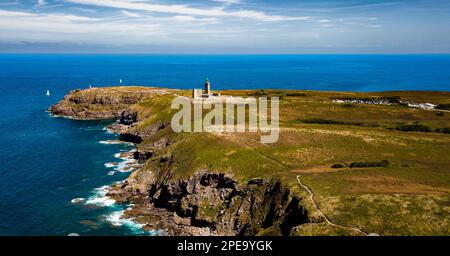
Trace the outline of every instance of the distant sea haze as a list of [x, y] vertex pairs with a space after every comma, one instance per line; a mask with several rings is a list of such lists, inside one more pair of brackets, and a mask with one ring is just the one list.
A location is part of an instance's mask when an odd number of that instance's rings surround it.
[[[114, 141], [118, 137], [102, 129], [109, 122], [81, 121], [50, 117], [46, 110], [61, 99], [70, 90], [92, 86], [135, 85], [158, 86], [184, 89], [201, 88], [205, 78], [209, 78], [213, 90], [267, 88], [350, 91], [427, 90], [450, 91], [450, 55], [178, 55], [9, 55], [0, 55], [0, 134], [0, 144], [3, 150], [0, 159], [0, 235], [66, 235], [73, 232], [82, 235], [127, 235], [144, 234], [133, 222], [119, 221], [123, 208], [114, 205], [104, 197], [105, 186], [126, 178], [129, 174], [119, 168], [129, 160], [121, 158], [119, 153], [133, 150], [131, 146], [105, 142]], [[95, 204], [107, 205], [102, 207]]]

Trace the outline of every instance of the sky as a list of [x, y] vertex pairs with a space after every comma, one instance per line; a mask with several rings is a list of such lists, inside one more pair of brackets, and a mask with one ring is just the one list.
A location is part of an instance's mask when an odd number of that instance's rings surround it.
[[5, 53], [186, 53], [225, 54], [230, 53], [243, 54], [336, 53], [450, 53], [450, 0], [193, 0], [189, 1], [183, 0], [0, 0], [0, 52]]

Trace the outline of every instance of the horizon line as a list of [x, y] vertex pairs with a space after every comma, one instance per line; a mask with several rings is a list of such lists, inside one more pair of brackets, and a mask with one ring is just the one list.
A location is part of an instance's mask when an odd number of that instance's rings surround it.
[[450, 52], [401, 52], [397, 53], [393, 52], [382, 52], [378, 53], [368, 52], [330, 52], [322, 53], [318, 52], [304, 53], [300, 52], [284, 53], [238, 53], [240, 52], [232, 53], [206, 53], [196, 52], [188, 53], [184, 52], [176, 53], [169, 52], [165, 53], [157, 53], [135, 52], [0, 52], [0, 55], [156, 55], [212, 55], [253, 55], [450, 55]]

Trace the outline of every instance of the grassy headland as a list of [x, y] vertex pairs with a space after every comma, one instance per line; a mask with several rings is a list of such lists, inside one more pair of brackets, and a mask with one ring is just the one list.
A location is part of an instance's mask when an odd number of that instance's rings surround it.
[[[315, 203], [330, 221], [339, 225], [358, 228], [367, 233], [377, 233], [383, 235], [450, 235], [450, 136], [447, 132], [450, 126], [450, 113], [444, 109], [428, 110], [408, 107], [403, 104], [386, 105], [337, 103], [334, 99], [347, 97], [372, 99], [383, 98], [393, 98], [416, 103], [432, 103], [438, 106], [447, 106], [450, 102], [450, 92], [422, 92], [406, 91], [374, 93], [268, 90], [244, 91], [222, 91], [222, 95], [243, 96], [280, 96], [280, 138], [277, 143], [266, 145], [259, 143], [259, 133], [175, 133], [170, 129], [165, 129], [175, 111], [170, 108], [171, 101], [176, 94], [188, 96], [191, 92], [141, 87], [117, 87], [113, 88], [99, 88], [75, 92], [65, 98], [53, 112], [75, 117], [88, 118], [100, 113], [100, 117], [120, 117], [120, 113], [125, 110], [137, 113], [137, 122], [127, 129], [127, 133], [142, 137], [142, 141], [138, 146], [139, 151], [153, 153], [142, 168], [129, 177], [129, 183], [145, 192], [151, 172], [162, 178], [163, 183], [188, 178], [200, 170], [207, 170], [213, 173], [225, 173], [242, 183], [255, 178], [279, 179], [295, 194], [299, 196], [308, 212], [308, 222], [291, 230], [293, 235], [357, 235], [353, 230], [332, 226], [323, 221], [308, 194], [299, 184], [297, 178], [310, 188], [314, 195]], [[281, 233], [272, 227], [260, 231], [260, 235]], [[204, 212], [216, 212], [210, 204]]]

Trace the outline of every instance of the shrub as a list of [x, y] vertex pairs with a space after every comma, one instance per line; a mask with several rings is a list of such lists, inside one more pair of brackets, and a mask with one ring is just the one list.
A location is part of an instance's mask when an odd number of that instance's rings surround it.
[[295, 93], [286, 93], [286, 96], [289, 97], [303, 97], [307, 95], [304, 93], [297, 92]]
[[379, 162], [354, 162], [349, 165], [350, 168], [360, 168], [377, 167], [388, 167], [390, 164], [391, 163], [387, 160], [383, 160]]
[[301, 120], [303, 123], [316, 124], [345, 124], [345, 123], [341, 121], [331, 120], [319, 118], [313, 118], [309, 119], [305, 119]]
[[389, 96], [380, 98], [382, 100], [387, 100], [389, 103], [394, 104], [399, 104], [401, 103], [400, 98], [399, 96]]
[[358, 126], [362, 125], [362, 123], [352, 122], [345, 122], [341, 121], [333, 120], [318, 118], [313, 118], [309, 119], [306, 119], [300, 120], [301, 122], [309, 124], [322, 124], [341, 125], [358, 125]]
[[439, 116], [444, 116], [444, 112], [437, 112], [436, 115]]
[[450, 127], [445, 127], [441, 129], [442, 134], [443, 133], [450, 134]]
[[424, 125], [420, 124], [406, 124], [404, 125], [399, 125], [395, 127], [395, 131], [396, 130], [407, 132], [430, 132], [431, 130], [430, 128]]
[[345, 166], [346, 165], [339, 163], [335, 163], [337, 164], [334, 164], [330, 167], [332, 168], [336, 168], [336, 169], [340, 168], [344, 168]]
[[450, 104], [438, 104], [435, 108], [437, 109], [446, 110], [450, 110]]
[[262, 97], [269, 95], [268, 94], [265, 90], [259, 90], [259, 91], [251, 93], [246, 94], [249, 96]]

